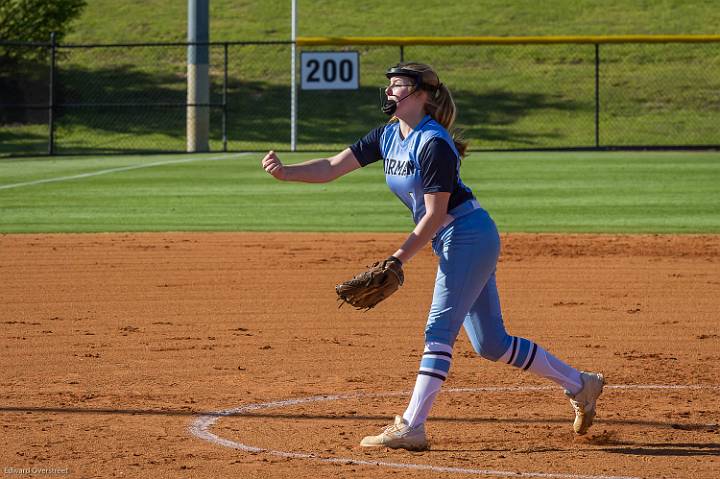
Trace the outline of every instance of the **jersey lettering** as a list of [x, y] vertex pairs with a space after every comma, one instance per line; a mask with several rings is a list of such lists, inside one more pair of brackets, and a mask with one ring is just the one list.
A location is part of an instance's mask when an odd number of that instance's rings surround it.
[[448, 207], [449, 211], [466, 201], [474, 198], [472, 191], [462, 183], [459, 177], [460, 158], [451, 135], [439, 124], [427, 114], [406, 137], [400, 133], [400, 122], [392, 122], [371, 131], [363, 138], [349, 147], [362, 167], [378, 160], [382, 159], [386, 182], [391, 190], [412, 213], [414, 222], [418, 223], [425, 214], [424, 195], [439, 192], [451, 192]]
[[415, 171], [415, 165], [410, 161], [404, 161], [393, 159], [386, 159], [384, 166], [384, 171], [386, 175], [403, 176], [410, 176], [414, 175]]

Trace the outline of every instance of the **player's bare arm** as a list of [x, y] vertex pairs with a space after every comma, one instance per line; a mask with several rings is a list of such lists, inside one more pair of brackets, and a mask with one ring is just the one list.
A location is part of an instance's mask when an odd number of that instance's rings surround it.
[[435, 235], [447, 219], [447, 212], [450, 193], [444, 192], [439, 192], [435, 193], [425, 193], [424, 198], [426, 209], [426, 213], [403, 244], [393, 255], [405, 264], [423, 248]]
[[267, 172], [277, 179], [284, 181], [293, 181], [311, 183], [324, 183], [329, 182], [354, 170], [360, 167], [360, 165], [352, 151], [348, 148], [333, 157], [316, 159], [311, 160], [301, 163], [290, 165], [284, 165], [274, 151], [270, 151], [262, 160], [262, 165], [266, 172]]

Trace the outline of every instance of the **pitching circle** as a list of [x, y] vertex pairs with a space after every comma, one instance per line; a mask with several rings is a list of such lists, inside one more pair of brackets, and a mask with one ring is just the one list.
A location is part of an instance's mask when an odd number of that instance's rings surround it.
[[[642, 479], [634, 476], [580, 475], [565, 473], [528, 472], [489, 470], [428, 465], [429, 464], [399, 463], [380, 461], [370, 461], [339, 457], [322, 457], [309, 453], [276, 450], [257, 447], [230, 440], [213, 434], [210, 430], [217, 421], [224, 417], [241, 415], [253, 411], [282, 408], [307, 403], [383, 397], [408, 396], [411, 392], [401, 392], [340, 394], [316, 396], [252, 404], [205, 414], [197, 417], [189, 428], [190, 433], [198, 438], [220, 446], [255, 453], [265, 453], [278, 457], [311, 460], [324, 463], [367, 466], [378, 466], [396, 469], [430, 471], [440, 473], [454, 473], [485, 476], [526, 478], [567, 479]], [[635, 390], [679, 390], [720, 389], [720, 386], [712, 385], [608, 385], [604, 389]], [[553, 390], [558, 388], [549, 386], [539, 387], [522, 387], [447, 388], [442, 391], [445, 393], [520, 392]]]

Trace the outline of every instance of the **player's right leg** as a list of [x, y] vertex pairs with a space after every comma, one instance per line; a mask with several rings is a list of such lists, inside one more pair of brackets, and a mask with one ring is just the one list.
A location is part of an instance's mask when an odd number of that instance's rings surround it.
[[604, 384], [604, 378], [601, 374], [582, 372], [577, 370], [559, 359], [534, 342], [524, 338], [508, 335], [504, 327], [494, 274], [488, 281], [466, 318], [463, 325], [476, 352], [486, 359], [511, 365], [524, 371], [528, 371], [551, 380], [564, 388], [575, 412], [574, 431], [578, 434], [585, 434], [592, 423], [595, 416], [596, 402], [602, 391]]

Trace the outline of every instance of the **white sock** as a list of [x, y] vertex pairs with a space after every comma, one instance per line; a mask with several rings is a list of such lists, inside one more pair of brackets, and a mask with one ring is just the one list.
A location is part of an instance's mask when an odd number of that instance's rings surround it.
[[533, 373], [553, 381], [567, 390], [573, 395], [582, 390], [582, 383], [579, 371], [565, 363], [535, 343], [523, 338], [513, 337], [513, 341], [508, 349], [497, 362], [503, 362]]
[[443, 343], [430, 342], [425, 345], [425, 349], [411, 399], [402, 417], [410, 427], [415, 427], [424, 423], [428, 416], [435, 398], [440, 390], [448, 374], [452, 358], [452, 347]]
[[538, 347], [535, 359], [527, 370], [555, 382], [570, 392], [573, 396], [582, 389], [582, 384], [580, 372], [574, 368], [568, 365], [538, 345]]
[[425, 422], [428, 416], [435, 398], [440, 390], [444, 381], [441, 379], [425, 375], [418, 374], [412, 396], [406, 410], [403, 415], [403, 418], [410, 427], [414, 427]]

